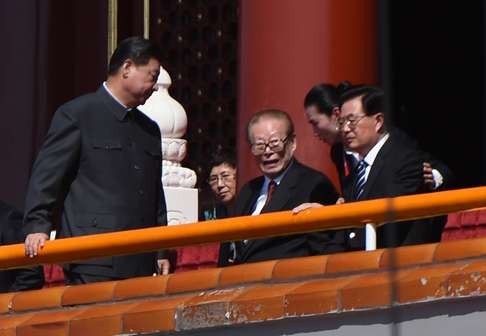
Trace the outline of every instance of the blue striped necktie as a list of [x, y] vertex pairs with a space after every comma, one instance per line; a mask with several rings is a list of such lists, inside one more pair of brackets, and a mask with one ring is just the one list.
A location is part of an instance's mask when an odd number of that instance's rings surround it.
[[368, 165], [365, 160], [360, 160], [356, 168], [356, 176], [354, 192], [354, 196], [355, 200], [359, 200], [364, 190], [365, 183], [366, 181], [365, 174], [366, 168]]

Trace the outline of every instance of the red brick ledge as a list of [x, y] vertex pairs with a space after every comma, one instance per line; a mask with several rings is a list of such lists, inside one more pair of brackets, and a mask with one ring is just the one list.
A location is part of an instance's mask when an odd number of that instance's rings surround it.
[[486, 258], [486, 238], [482, 238], [367, 252], [359, 252], [262, 262], [219, 269], [207, 269], [156, 277], [149, 277], [69, 287], [58, 287], [41, 290], [0, 295], [0, 335], [101, 335], [194, 329], [208, 327], [331, 313], [342, 313], [355, 310], [380, 308], [390, 306], [392, 302], [397, 305], [457, 297], [484, 295], [486, 290]]

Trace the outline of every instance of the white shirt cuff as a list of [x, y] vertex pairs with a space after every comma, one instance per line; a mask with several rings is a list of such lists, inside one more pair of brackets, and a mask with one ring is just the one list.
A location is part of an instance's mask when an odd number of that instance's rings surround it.
[[434, 186], [433, 188], [434, 190], [439, 188], [443, 183], [443, 177], [439, 171], [435, 169], [432, 169], [432, 173], [434, 182]]

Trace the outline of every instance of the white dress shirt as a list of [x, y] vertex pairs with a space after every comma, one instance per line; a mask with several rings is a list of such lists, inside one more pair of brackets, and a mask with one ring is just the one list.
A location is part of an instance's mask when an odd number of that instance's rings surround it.
[[366, 183], [369, 173], [374, 162], [380, 150], [389, 138], [389, 133], [388, 133], [382, 137], [372, 148], [366, 155], [363, 159], [367, 164], [367, 166], [365, 172], [365, 183]]

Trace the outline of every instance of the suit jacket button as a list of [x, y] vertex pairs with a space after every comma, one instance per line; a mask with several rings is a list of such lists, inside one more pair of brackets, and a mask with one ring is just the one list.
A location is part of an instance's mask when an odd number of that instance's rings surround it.
[[138, 191], [139, 195], [143, 195], [144, 193], [144, 191], [142, 190], [140, 190]]
[[140, 170], [140, 167], [139, 166], [135, 164], [134, 167], [135, 170]]

